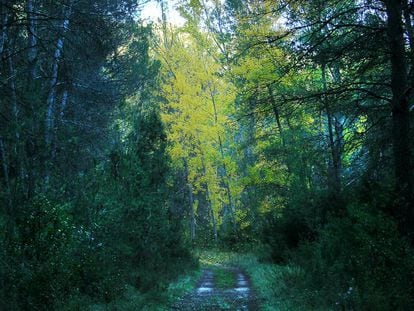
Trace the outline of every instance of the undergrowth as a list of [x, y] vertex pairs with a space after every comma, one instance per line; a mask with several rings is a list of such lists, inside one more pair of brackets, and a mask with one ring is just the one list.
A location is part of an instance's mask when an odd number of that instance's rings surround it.
[[199, 251], [200, 264], [210, 266], [218, 266], [239, 267], [247, 273], [252, 283], [254, 294], [258, 297], [260, 310], [266, 311], [287, 310], [285, 311], [306, 310], [328, 310], [328, 308], [323, 306], [322, 296], [320, 302], [316, 304], [308, 298], [314, 294], [302, 287], [304, 279], [304, 272], [301, 268], [293, 266], [284, 266], [266, 262], [261, 262], [256, 254], [250, 253], [240, 253], [209, 250], [211, 251]]
[[192, 291], [201, 275], [200, 270], [196, 269], [197, 270], [188, 271], [186, 274], [182, 275], [167, 285], [163, 290], [153, 291], [144, 294], [134, 287], [130, 285], [126, 285], [122, 297], [108, 303], [94, 302], [89, 296], [75, 296], [70, 299], [65, 306], [61, 306], [62, 311], [82, 310], [89, 311], [113, 311], [117, 310], [128, 311], [134, 311], [138, 310], [143, 311], [159, 311], [170, 310], [169, 306], [179, 297], [181, 297]]

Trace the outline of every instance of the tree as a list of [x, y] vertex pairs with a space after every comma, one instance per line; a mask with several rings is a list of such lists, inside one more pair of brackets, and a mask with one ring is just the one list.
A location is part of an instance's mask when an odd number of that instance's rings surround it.
[[[159, 47], [160, 58], [163, 63], [165, 72], [164, 77], [165, 81], [163, 87], [166, 103], [163, 110], [163, 119], [167, 126], [169, 138], [172, 143], [170, 154], [178, 169], [184, 169], [189, 191], [191, 236], [195, 240], [196, 213], [194, 196], [200, 192], [206, 197], [207, 207], [207, 216], [212, 222], [214, 239], [217, 239], [217, 228], [222, 222], [222, 218], [235, 224], [235, 205], [238, 194], [235, 184], [236, 175], [234, 166], [228, 155], [228, 135], [226, 128], [231, 111], [232, 87], [220, 78], [220, 69], [212, 54], [214, 52], [207, 37], [200, 33], [182, 32], [173, 30], [171, 35], [176, 40], [169, 43], [168, 47]], [[199, 206], [199, 215], [203, 207]], [[202, 48], [206, 48], [207, 52], [203, 52]]]
[[[0, 308], [17, 310], [34, 309], [62, 309], [80, 297], [93, 297], [105, 303], [119, 298], [125, 290], [125, 284], [147, 291], [164, 283], [174, 272], [161, 276], [154, 272], [161, 267], [166, 272], [174, 260], [166, 263], [161, 256], [181, 259], [183, 263], [190, 262], [190, 257], [182, 240], [181, 227], [168, 218], [167, 183], [169, 161], [164, 151], [165, 137], [156, 104], [157, 94], [149, 94], [156, 88], [159, 65], [149, 54], [149, 45], [153, 34], [150, 27], [144, 27], [137, 19], [137, 11], [142, 2], [126, 0], [113, 2], [96, 0], [55, 2], [38, 0], [0, 2], [0, 83], [0, 167], [0, 226], [2, 230], [0, 259], [2, 287], [0, 291]], [[130, 278], [133, 265], [139, 276]], [[127, 265], [120, 261], [120, 254], [125, 254]], [[128, 119], [126, 111], [132, 111], [133, 119]], [[133, 236], [133, 230], [138, 230], [139, 236]], [[116, 194], [109, 187], [119, 190]], [[123, 201], [127, 197], [132, 203]]]

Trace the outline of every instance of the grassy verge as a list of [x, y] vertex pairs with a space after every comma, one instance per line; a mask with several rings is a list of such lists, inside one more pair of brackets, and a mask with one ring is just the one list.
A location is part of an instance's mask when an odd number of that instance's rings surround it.
[[138, 310], [145, 311], [159, 311], [170, 310], [170, 306], [177, 298], [185, 295], [193, 290], [197, 282], [201, 276], [201, 271], [197, 269], [182, 275], [172, 282], [165, 288], [158, 291], [152, 291], [144, 294], [139, 291], [133, 286], [127, 285], [123, 294], [120, 298], [109, 303], [94, 302], [89, 296], [76, 296], [69, 300], [65, 305], [60, 307], [60, 310], [65, 311], [79, 310], [92, 311], [113, 311], [117, 310], [128, 311], [134, 311]]
[[327, 310], [319, 307], [307, 297], [311, 295], [311, 293], [297, 285], [302, 284], [304, 276], [304, 271], [297, 267], [275, 265], [275, 264], [259, 262], [255, 254], [211, 251], [199, 251], [198, 256], [199, 256], [201, 265], [208, 266], [232, 266], [241, 268], [249, 275], [254, 290], [259, 299], [261, 310], [266, 311], [287, 310], [291, 311], [302, 310]]
[[143, 294], [131, 286], [127, 286], [122, 297], [108, 304], [94, 303], [86, 298], [74, 297], [70, 304], [60, 310], [84, 310], [91, 311], [128, 310], [157, 311], [169, 310], [170, 305], [193, 290], [201, 276], [201, 268], [207, 268], [213, 270], [215, 278], [215, 284], [218, 288], [225, 289], [234, 287], [234, 276], [230, 268], [239, 267], [247, 273], [252, 283], [253, 289], [259, 300], [260, 310], [267, 311], [276, 311], [317, 310], [323, 311], [328, 309], [319, 307], [322, 303], [323, 298], [319, 304], [315, 297], [315, 292], [311, 292], [302, 286], [304, 277], [304, 271], [297, 267], [278, 265], [260, 262], [254, 254], [216, 251], [215, 250], [203, 251], [198, 250], [194, 256], [199, 257], [200, 269], [191, 271], [172, 282], [163, 290]]

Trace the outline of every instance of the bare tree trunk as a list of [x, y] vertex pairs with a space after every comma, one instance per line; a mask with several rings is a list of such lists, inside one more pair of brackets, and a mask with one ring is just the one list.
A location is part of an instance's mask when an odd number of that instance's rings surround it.
[[36, 63], [38, 51], [37, 48], [37, 40], [36, 23], [36, 19], [35, 15], [36, 11], [36, 4], [35, 0], [27, 0], [27, 20], [28, 48], [28, 65], [29, 69], [28, 71], [29, 83], [33, 81], [36, 77]]
[[414, 71], [413, 73], [414, 59], [414, 30], [412, 24], [412, 20], [411, 16], [413, 8], [411, 3], [409, 4], [407, 0], [403, 0], [403, 12], [406, 31], [409, 43], [410, 51], [409, 50], [411, 72], [410, 76], [411, 82], [410, 80], [411, 86], [414, 82], [413, 79]]
[[193, 188], [191, 183], [188, 183], [189, 200], [190, 210], [190, 235], [192, 242], [194, 242], [196, 237], [196, 225], [195, 214], [194, 205], [193, 192]]
[[[340, 165], [341, 160], [337, 153], [337, 151], [334, 133], [333, 126], [334, 128], [334, 124], [331, 108], [327, 102], [323, 99], [323, 103], [325, 110], [327, 119], [328, 135], [328, 139], [329, 147], [331, 152], [331, 156], [329, 161], [328, 174], [329, 178], [328, 187], [331, 188], [331, 191], [335, 196], [339, 194], [341, 190]], [[322, 64], [321, 68], [322, 72], [322, 80], [323, 90], [326, 94], [327, 90], [326, 67], [326, 64]]]
[[10, 143], [10, 160], [20, 175], [21, 183], [15, 183], [22, 187], [22, 191], [24, 192], [24, 181], [25, 177], [24, 168], [25, 167], [23, 154], [21, 148], [20, 130], [19, 113], [20, 113], [18, 103], [17, 97], [16, 76], [13, 60], [13, 53], [11, 40], [8, 37], [7, 30], [3, 35], [4, 44], [2, 48], [3, 48], [6, 54], [7, 62], [9, 91], [11, 103], [10, 112], [11, 110], [11, 117], [10, 121], [12, 133], [14, 137], [13, 143]]
[[400, 222], [400, 229], [404, 234], [413, 235], [414, 217], [413, 207], [411, 205], [413, 198], [413, 187], [412, 174], [410, 139], [410, 127], [409, 100], [411, 89], [409, 85], [404, 33], [402, 17], [402, 0], [384, 0], [385, 5], [388, 18], [387, 23], [391, 67], [392, 113], [392, 131], [395, 179], [395, 188], [400, 201], [397, 212]]
[[[7, 41], [7, 33], [8, 29], [7, 25], [8, 21], [8, 12], [6, 11], [7, 12], [3, 12], [2, 21], [2, 26], [0, 38], [0, 55], [3, 54], [6, 41]], [[7, 0], [2, 0], [1, 5], [2, 5], [4, 10], [5, 10], [5, 4]]]
[[236, 223], [235, 208], [232, 195], [231, 196], [230, 181], [230, 177], [228, 176], [227, 167], [225, 161], [223, 146], [222, 141], [220, 135], [218, 136], [219, 142], [220, 152], [222, 160], [223, 172], [223, 183], [225, 188], [228, 201], [230, 210], [232, 223], [233, 231], [235, 232], [237, 228]]
[[[10, 186], [9, 171], [5, 145], [2, 137], [0, 134], [0, 152], [2, 164], [3, 173], [4, 177], [4, 181], [6, 188], [6, 194], [8, 198], [8, 204], [11, 209], [11, 195]], [[1, 12], [3, 13], [1, 17], [2, 19], [2, 25], [0, 37], [0, 56], [4, 52], [7, 39], [7, 30], [8, 12]], [[7, 0], [2, 0], [1, 3], [4, 11], [5, 9], [5, 1]]]
[[[25, 117], [30, 120], [28, 129], [29, 135], [26, 135], [25, 142], [25, 148], [22, 147], [20, 152], [24, 158], [25, 156], [27, 161], [24, 161], [26, 168], [22, 167], [22, 171], [27, 170], [27, 179], [25, 176], [26, 182], [26, 187], [25, 191], [28, 198], [33, 197], [35, 190], [35, 175], [36, 177], [35, 166], [36, 161], [34, 159], [36, 147], [36, 139], [37, 135], [36, 126], [37, 122], [36, 117], [37, 107], [35, 107], [34, 102], [37, 92], [34, 81], [35, 81], [37, 73], [37, 59], [38, 55], [37, 38], [37, 28], [36, 15], [38, 0], [27, 0], [26, 5], [26, 14], [27, 24], [26, 28], [27, 32], [27, 72], [26, 91], [25, 89], [28, 105], [27, 114]], [[24, 149], [25, 153], [22, 152]]]
[[9, 78], [9, 85], [11, 94], [12, 108], [12, 112], [14, 137], [15, 141], [12, 147], [12, 156], [20, 175], [21, 185], [24, 191], [25, 170], [24, 157], [22, 151], [22, 145], [20, 137], [19, 110], [17, 99], [17, 93], [15, 79], [15, 73], [12, 54], [10, 51], [8, 56]]
[[6, 194], [8, 198], [8, 204], [9, 212], [12, 208], [12, 204], [11, 191], [9, 176], [8, 162], [7, 158], [6, 149], [2, 136], [0, 134], [0, 152], [1, 156], [3, 173], [4, 177], [6, 190]]
[[270, 100], [276, 123], [276, 124], [278, 128], [282, 143], [283, 146], [285, 146], [284, 132], [281, 123], [280, 116], [275, 100], [272, 89], [270, 85], [268, 85], [267, 88], [268, 88], [268, 92], [270, 99]]
[[190, 237], [192, 242], [195, 242], [196, 234], [196, 223], [194, 205], [193, 191], [193, 187], [191, 183], [188, 178], [189, 174], [188, 169], [188, 165], [186, 159], [183, 159], [184, 164], [185, 176], [185, 177], [187, 184], [189, 198], [189, 202], [190, 222]]
[[12, 103], [12, 112], [15, 130], [16, 145], [19, 141], [18, 120], [18, 116], [19, 112], [17, 102], [17, 96], [16, 89], [14, 68], [13, 61], [11, 53], [8, 56], [9, 78], [9, 83], [11, 95]]
[[[225, 161], [224, 151], [221, 137], [222, 136], [218, 135], [219, 145], [222, 162], [223, 170], [223, 183], [225, 188], [231, 215], [231, 219], [232, 223], [233, 231], [236, 231], [236, 224], [235, 209], [232, 196], [231, 194], [230, 183], [230, 177], [228, 176], [227, 167]], [[218, 120], [218, 116], [216, 104], [214, 95], [214, 91], [212, 91], [210, 95], [211, 95], [212, 102], [214, 111], [214, 117], [215, 123], [217, 126]]]
[[[336, 111], [333, 115], [333, 124], [335, 132], [334, 148], [334, 152], [335, 158], [333, 162], [335, 166], [335, 172], [336, 170], [335, 176], [337, 184], [338, 189], [337, 189], [340, 193], [342, 189], [342, 182], [341, 178], [342, 172], [342, 161], [344, 146], [344, 132], [343, 134], [344, 126], [344, 115], [340, 112]], [[338, 64], [334, 64], [331, 70], [334, 82], [338, 85], [342, 84], [342, 80], [340, 68]]]
[[[70, 0], [68, 5], [64, 9], [64, 17], [62, 25], [62, 31], [61, 35], [58, 39], [54, 55], [54, 58], [50, 83], [50, 88], [47, 100], [47, 108], [45, 124], [45, 142], [47, 147], [47, 151], [49, 155], [53, 160], [54, 150], [52, 143], [53, 136], [55, 129], [55, 107], [57, 91], [58, 77], [59, 65], [62, 55], [63, 48], [64, 44], [64, 35], [68, 30], [69, 26], [70, 18], [72, 11], [73, 0]], [[48, 185], [50, 176], [49, 163], [45, 163], [45, 182], [46, 186]]]
[[211, 216], [213, 224], [213, 232], [215, 243], [219, 242], [218, 241], [218, 238], [217, 223], [214, 213], [214, 211], [211, 206], [211, 205], [210, 203], [210, 208]]
[[[60, 103], [59, 112], [59, 120], [58, 118], [59, 124], [59, 128], [63, 127], [63, 124], [66, 106], [67, 106], [68, 98], [68, 91], [64, 89]], [[52, 159], [55, 159], [57, 151], [58, 146], [58, 142], [56, 139], [52, 141], [51, 152]]]
[[213, 234], [215, 243], [219, 242], [218, 241], [217, 225], [212, 204], [210, 197], [210, 194], [209, 189], [207, 184], [206, 186], [206, 193], [207, 199], [210, 215], [212, 221], [213, 227]]
[[[7, 80], [9, 81], [9, 87], [11, 95], [12, 112], [12, 118], [14, 122], [15, 131], [15, 135], [18, 143], [18, 139], [17, 122], [18, 114], [17, 97], [15, 79], [15, 75], [13, 61], [13, 54], [11, 48], [10, 40], [9, 40], [7, 31], [8, 31], [7, 25], [8, 17], [8, 13], [4, 12], [3, 20], [3, 24], [2, 31], [0, 39], [0, 55], [4, 52], [8, 54], [6, 56], [7, 60], [8, 76]], [[4, 1], [2, 1], [2, 5], [4, 5]]]
[[163, 37], [164, 41], [164, 45], [166, 48], [169, 47], [168, 41], [167, 38], [167, 20], [168, 6], [168, 2], [165, 0], [160, 0], [159, 2], [161, 7], [162, 25]]
[[50, 146], [51, 141], [52, 137], [52, 133], [54, 129], [54, 118], [56, 97], [58, 77], [59, 64], [62, 54], [64, 43], [64, 36], [67, 31], [69, 27], [69, 20], [72, 10], [72, 0], [69, 4], [64, 10], [64, 20], [62, 26], [62, 34], [58, 39], [57, 44], [54, 55], [54, 59], [52, 69], [49, 94], [47, 100], [46, 128], [46, 135], [45, 140], [47, 146]]
[[60, 108], [60, 121], [61, 123], [64, 119], [65, 112], [68, 100], [69, 94], [67, 90], [64, 90], [63, 94], [62, 95], [61, 103]]
[[[206, 192], [208, 207], [209, 211], [213, 226], [213, 234], [215, 243], [217, 243], [218, 239], [217, 229], [217, 225], [216, 221], [212, 204], [210, 196], [210, 193], [208, 184], [206, 182]], [[201, 157], [203, 170], [204, 175], [208, 174], [205, 166], [204, 155], [202, 155], [202, 159]], [[200, 141], [199, 144], [201, 145]]]

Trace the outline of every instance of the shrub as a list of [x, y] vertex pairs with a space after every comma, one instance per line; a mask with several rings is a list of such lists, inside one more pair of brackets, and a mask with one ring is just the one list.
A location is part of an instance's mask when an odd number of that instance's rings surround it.
[[315, 296], [322, 296], [328, 304], [347, 309], [376, 310], [402, 310], [414, 307], [414, 261], [413, 252], [408, 243], [400, 238], [395, 220], [380, 212], [375, 211], [364, 205], [352, 205], [347, 208], [347, 217], [331, 219], [321, 232], [318, 241], [303, 244], [294, 256], [297, 263], [304, 267], [307, 272], [307, 287], [314, 289]]
[[5, 239], [6, 252], [4, 258], [6, 269], [3, 273], [6, 280], [3, 290], [4, 302], [6, 309], [53, 310], [55, 302], [65, 296], [71, 289], [71, 262], [70, 255], [73, 245], [73, 238], [71, 220], [67, 212], [69, 206], [53, 203], [44, 196], [39, 195], [19, 208], [19, 212], [14, 224]]

